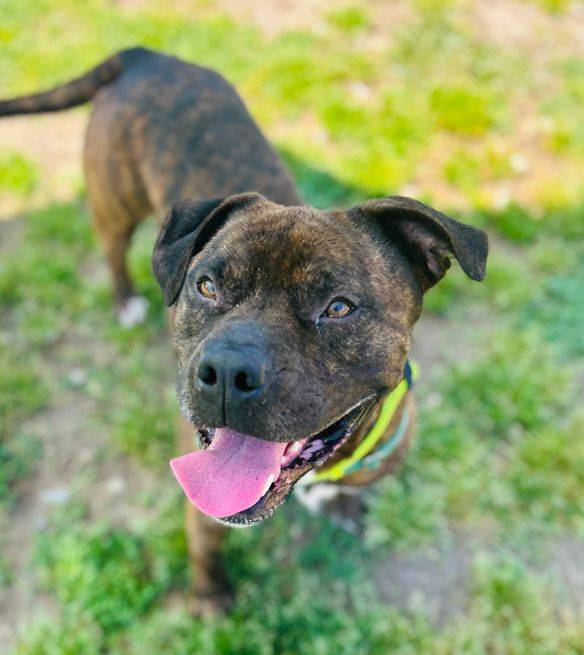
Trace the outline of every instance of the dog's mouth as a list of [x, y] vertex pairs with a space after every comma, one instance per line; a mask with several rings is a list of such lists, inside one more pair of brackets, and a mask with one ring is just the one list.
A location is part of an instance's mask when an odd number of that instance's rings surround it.
[[248, 525], [262, 520], [272, 514], [277, 507], [283, 503], [297, 481], [311, 470], [323, 464], [353, 435], [365, 418], [374, 401], [373, 397], [367, 397], [352, 407], [339, 418], [322, 430], [310, 437], [286, 442], [273, 442], [240, 433], [228, 428], [202, 428], [198, 430], [201, 449], [172, 460], [171, 467], [175, 476], [190, 501], [202, 512], [230, 525]]

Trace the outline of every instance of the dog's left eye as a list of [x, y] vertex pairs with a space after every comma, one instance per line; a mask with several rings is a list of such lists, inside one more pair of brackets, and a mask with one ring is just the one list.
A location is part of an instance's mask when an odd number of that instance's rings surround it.
[[211, 279], [207, 277], [204, 277], [197, 281], [197, 289], [202, 296], [206, 298], [212, 299], [216, 299], [217, 295], [216, 288], [214, 284]]
[[354, 311], [355, 307], [349, 301], [344, 298], [334, 298], [323, 313], [322, 316], [330, 318], [342, 318], [348, 315]]

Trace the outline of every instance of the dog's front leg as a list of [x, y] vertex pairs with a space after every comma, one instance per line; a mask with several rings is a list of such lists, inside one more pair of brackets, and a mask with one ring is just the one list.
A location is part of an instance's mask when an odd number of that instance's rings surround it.
[[186, 508], [185, 524], [191, 571], [191, 597], [190, 608], [196, 615], [208, 615], [225, 609], [229, 606], [231, 595], [221, 560], [221, 545], [226, 532], [227, 528], [198, 511], [192, 504], [187, 503]]

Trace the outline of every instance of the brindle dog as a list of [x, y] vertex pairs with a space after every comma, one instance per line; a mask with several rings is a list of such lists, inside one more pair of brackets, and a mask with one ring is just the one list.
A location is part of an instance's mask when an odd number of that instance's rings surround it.
[[[224, 584], [217, 553], [225, 525], [253, 524], [270, 515], [285, 499], [300, 478], [318, 466], [322, 471], [353, 450], [373, 426], [384, 398], [401, 381], [413, 327], [421, 312], [423, 294], [446, 274], [452, 255], [471, 279], [483, 279], [487, 255], [487, 235], [414, 200], [400, 197], [376, 198], [347, 210], [323, 211], [302, 205], [291, 177], [250, 116], [234, 89], [217, 73], [139, 47], [119, 53], [79, 79], [47, 93], [0, 102], [0, 115], [55, 111], [93, 100], [85, 147], [85, 170], [94, 223], [111, 267], [120, 320], [130, 323], [137, 307], [125, 260], [133, 229], [148, 214], [165, 217], [153, 254], [153, 268], [171, 315], [179, 366], [178, 395], [183, 416], [179, 450], [189, 451], [195, 427], [201, 449], [173, 462], [174, 471], [191, 501], [216, 522], [188, 504], [187, 527], [199, 611], [215, 608], [223, 596]], [[408, 449], [412, 423], [403, 442], [378, 469], [349, 475], [342, 483], [362, 485], [393, 470]], [[407, 393], [386, 430], [387, 439], [414, 402]]]

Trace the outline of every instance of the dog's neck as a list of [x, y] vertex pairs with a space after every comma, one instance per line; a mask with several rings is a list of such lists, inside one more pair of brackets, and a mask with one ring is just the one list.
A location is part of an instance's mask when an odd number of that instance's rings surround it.
[[410, 390], [413, 383], [413, 369], [407, 361], [403, 379], [391, 393], [372, 407], [365, 419], [354, 434], [312, 478], [313, 482], [342, 482], [348, 484], [366, 484], [386, 473], [393, 468], [392, 463], [400, 458], [407, 448], [413, 415], [413, 400]]

